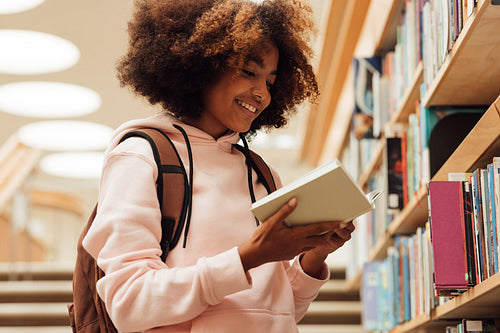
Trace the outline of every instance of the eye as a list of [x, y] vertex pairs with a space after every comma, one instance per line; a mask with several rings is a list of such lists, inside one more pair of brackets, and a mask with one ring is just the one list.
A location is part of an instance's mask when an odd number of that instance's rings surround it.
[[241, 70], [243, 74], [250, 77], [254, 77], [255, 75], [254, 73], [248, 70], [244, 69]]
[[266, 83], [268, 90], [271, 90], [274, 84], [272, 82], [268, 81]]

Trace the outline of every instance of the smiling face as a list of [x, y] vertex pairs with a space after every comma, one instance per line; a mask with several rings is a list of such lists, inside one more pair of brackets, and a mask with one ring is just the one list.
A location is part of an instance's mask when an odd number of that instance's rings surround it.
[[268, 41], [256, 59], [250, 59], [242, 68], [225, 70], [203, 93], [204, 108], [201, 115], [198, 119], [191, 119], [186, 122], [205, 131], [216, 139], [223, 135], [229, 130], [242, 133], [248, 131], [252, 123], [271, 102], [271, 88], [276, 79], [279, 53], [277, 47]]

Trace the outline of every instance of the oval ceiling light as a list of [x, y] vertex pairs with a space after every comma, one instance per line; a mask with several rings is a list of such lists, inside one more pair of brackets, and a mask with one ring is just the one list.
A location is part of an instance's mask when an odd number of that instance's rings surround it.
[[113, 129], [107, 126], [96, 123], [79, 121], [59, 120], [53, 121], [45, 121], [27, 124], [18, 129], [17, 133], [20, 141], [27, 146], [49, 151], [70, 151], [99, 150], [103, 149], [107, 146], [112, 135]]
[[32, 9], [38, 6], [44, 2], [44, 0], [3, 0], [1, 1], [0, 2], [0, 14], [10, 14], [17, 13]]
[[98, 179], [100, 176], [103, 162], [104, 154], [96, 152], [69, 152], [65, 153], [57, 153], [48, 155], [41, 159], [39, 165], [41, 170], [47, 174], [59, 177], [79, 179]]
[[43, 74], [61, 71], [69, 68], [75, 65], [78, 61], [80, 57], [80, 53], [77, 47], [70, 41], [54, 35], [35, 31], [22, 30], [0, 29], [0, 36], [0, 72], [0, 73], [26, 75]]
[[42, 82], [34, 81], [32, 82], [22, 82], [12, 83], [0, 86], [0, 111], [15, 115], [30, 117], [49, 118], [62, 118], [82, 116], [94, 112], [101, 106], [102, 102], [101, 98], [98, 93], [88, 88], [71, 84], [56, 82]]

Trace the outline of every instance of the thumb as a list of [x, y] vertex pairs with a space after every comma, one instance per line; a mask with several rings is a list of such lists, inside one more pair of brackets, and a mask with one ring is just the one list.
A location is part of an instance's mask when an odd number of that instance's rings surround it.
[[270, 217], [267, 221], [273, 223], [273, 224], [280, 223], [283, 221], [293, 212], [297, 205], [297, 201], [296, 198], [292, 198], [278, 210], [275, 214]]

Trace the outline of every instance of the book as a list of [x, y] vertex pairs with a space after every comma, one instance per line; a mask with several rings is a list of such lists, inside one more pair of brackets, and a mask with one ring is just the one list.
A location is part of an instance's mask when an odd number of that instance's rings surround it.
[[468, 180], [462, 182], [464, 210], [464, 218], [463, 233], [465, 241], [466, 247], [467, 280], [470, 286], [474, 286], [477, 282], [477, 272], [475, 243], [473, 217], [472, 199], [471, 192], [471, 186]]
[[463, 230], [464, 220], [464, 208], [462, 186], [462, 182], [434, 181], [429, 182], [429, 198], [430, 204], [429, 211], [434, 261], [434, 273], [435, 287], [440, 295], [453, 295], [469, 288], [467, 274], [466, 247]]
[[402, 161], [401, 142], [401, 138], [397, 137], [387, 137], [386, 140], [387, 172], [388, 179], [387, 196], [388, 207], [391, 212], [393, 211], [398, 212], [403, 208], [403, 176]]
[[474, 226], [476, 247], [476, 257], [478, 272], [478, 283], [484, 281], [487, 277], [485, 269], [486, 268], [485, 253], [485, 243], [483, 227], [482, 204], [481, 189], [480, 187], [481, 183], [480, 178], [481, 176], [480, 169], [473, 170], [473, 175], [471, 178], [472, 191], [473, 215]]
[[497, 245], [496, 254], [500, 253], [500, 157], [493, 157], [493, 174], [494, 190], [495, 214], [495, 218], [497, 229], [496, 227], [497, 235]]
[[361, 290], [363, 310], [363, 326], [366, 331], [373, 331], [382, 329], [380, 313], [378, 306], [381, 292], [379, 289], [379, 268], [382, 264], [382, 261], [370, 261], [363, 264], [362, 277], [362, 286]]
[[493, 274], [497, 274], [499, 270], [498, 261], [498, 237], [496, 217], [495, 187], [494, 180], [494, 170], [493, 163], [489, 163], [487, 167], [488, 192], [489, 194], [488, 205], [489, 209], [488, 210], [491, 227], [492, 249], [493, 269]]
[[274, 214], [286, 203], [292, 198], [296, 198], [298, 203], [296, 209], [286, 218], [286, 224], [290, 226], [309, 224], [317, 222], [334, 221], [350, 221], [362, 215], [371, 211], [375, 208], [374, 201], [380, 195], [381, 191], [375, 191], [365, 194], [353, 178], [336, 158], [313, 170], [301, 177], [252, 204], [251, 211], [261, 221], [265, 221]]
[[500, 332], [500, 320], [496, 319], [462, 319], [463, 331], [465, 333], [495, 333]]

